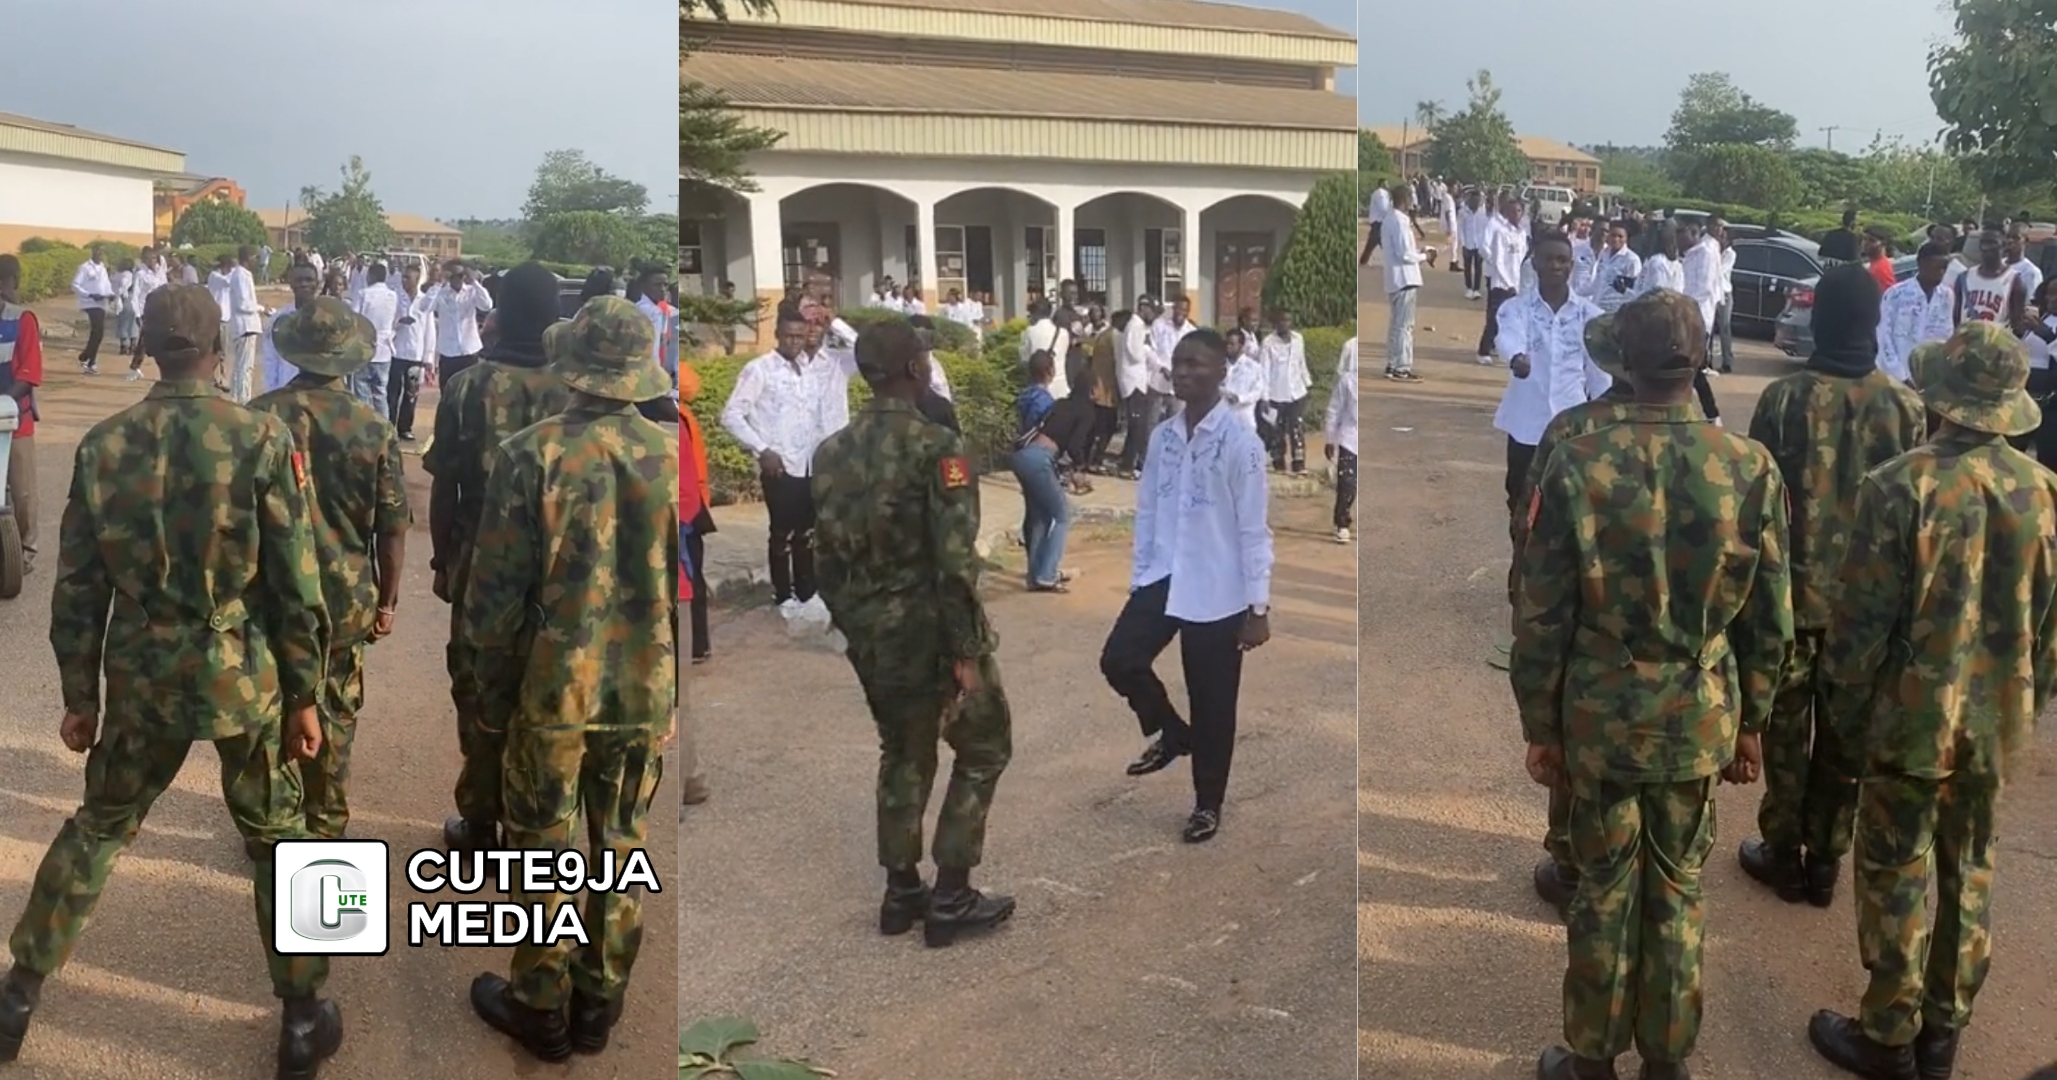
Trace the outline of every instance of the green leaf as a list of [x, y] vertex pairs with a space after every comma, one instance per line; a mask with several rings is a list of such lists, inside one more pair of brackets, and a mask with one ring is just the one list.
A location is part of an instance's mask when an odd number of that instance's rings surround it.
[[679, 1048], [682, 1054], [700, 1054], [716, 1061], [724, 1061], [733, 1049], [756, 1043], [760, 1037], [759, 1029], [748, 1020], [731, 1017], [718, 1017], [699, 1021], [680, 1034]]
[[710, 1064], [700, 1063], [688, 1064], [688, 1059], [682, 1057], [679, 1069], [679, 1080], [697, 1080], [712, 1075], [716, 1066]]
[[749, 1060], [735, 1062], [733, 1066], [740, 1080], [817, 1080], [818, 1074], [814, 1069], [802, 1063], [790, 1061]]

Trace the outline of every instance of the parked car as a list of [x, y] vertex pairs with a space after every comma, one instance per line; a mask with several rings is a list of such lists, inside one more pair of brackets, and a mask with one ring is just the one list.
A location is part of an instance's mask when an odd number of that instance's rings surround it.
[[1793, 289], [1818, 279], [1826, 267], [1816, 242], [1780, 233], [1749, 238], [1737, 237], [1732, 245], [1736, 258], [1732, 274], [1731, 327], [1738, 336], [1774, 336]]
[[1529, 187], [1524, 193], [1534, 206], [1534, 216], [1539, 223], [1555, 227], [1562, 224], [1573, 208], [1576, 198], [1570, 188], [1538, 185]]
[[[1811, 317], [1815, 290], [1819, 279], [1818, 275], [1796, 284], [1787, 290], [1785, 308], [1779, 315], [1774, 333], [1773, 344], [1788, 356], [1802, 358], [1811, 355], [1813, 347]], [[1916, 271], [1918, 259], [1911, 254], [1893, 260], [1892, 267], [1896, 283], [1908, 280]]]

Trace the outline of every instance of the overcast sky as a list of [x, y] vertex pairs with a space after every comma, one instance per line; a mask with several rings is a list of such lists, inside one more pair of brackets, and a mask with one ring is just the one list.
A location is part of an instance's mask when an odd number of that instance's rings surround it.
[[[1927, 92], [1927, 48], [1951, 35], [1954, 23], [1944, 0], [1733, 0], [1700, 9], [1703, 19], [1683, 22], [1673, 7], [1638, 0], [1466, 0], [1461, 24], [1452, 20], [1433, 33], [1399, 19], [1407, 47], [1377, 49], [1359, 72], [1360, 122], [1394, 126], [1411, 117], [1417, 100], [1438, 100], [1449, 109], [1464, 107], [1466, 79], [1483, 67], [1505, 91], [1502, 106], [1519, 132], [1576, 144], [1660, 145], [1689, 73], [1726, 70], [1745, 93], [1798, 118], [1802, 145], [1824, 146], [1832, 124], [1836, 149], [1859, 150], [1879, 131], [1917, 143], [1930, 142], [1940, 126]], [[1365, 17], [1387, 0], [1358, 0]]]
[[381, 0], [299, 3], [271, 0], [129, 0], [80, 6], [75, 0], [0, 0], [0, 34], [9, 40], [0, 110], [183, 151], [190, 172], [231, 177], [247, 190], [251, 207], [284, 207], [308, 183], [334, 190], [341, 164], [361, 154], [386, 209], [437, 218], [516, 217], [541, 156], [551, 149], [577, 148], [605, 169], [650, 187], [652, 212], [676, 211], [676, 6], [655, 0]]

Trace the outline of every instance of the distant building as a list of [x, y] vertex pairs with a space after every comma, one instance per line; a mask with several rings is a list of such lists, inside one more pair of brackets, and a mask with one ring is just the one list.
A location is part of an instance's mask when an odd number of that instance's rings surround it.
[[82, 244], [98, 239], [147, 246], [156, 238], [155, 184], [160, 179], [185, 174], [184, 153], [65, 125], [0, 112], [0, 251], [14, 252], [31, 236]]
[[[1541, 137], [1516, 135], [1517, 143], [1530, 165], [1530, 183], [1566, 187], [1580, 194], [1597, 194], [1601, 186], [1601, 163], [1598, 158], [1565, 144]], [[1422, 129], [1397, 126], [1368, 128], [1396, 157], [1400, 174], [1407, 176], [1428, 172], [1427, 157], [1434, 140]]]
[[[457, 228], [415, 215], [389, 212], [384, 217], [396, 236], [391, 246], [393, 250], [418, 252], [443, 260], [461, 257], [462, 232]], [[276, 250], [286, 251], [307, 245], [305, 230], [307, 213], [298, 208], [256, 210], [268, 233], [270, 245]]]
[[154, 192], [154, 233], [157, 243], [168, 243], [173, 226], [186, 209], [203, 200], [211, 199], [228, 202], [239, 207], [246, 206], [246, 194], [233, 180], [219, 177], [207, 177], [194, 174], [183, 174], [158, 180]]
[[1019, 316], [1034, 297], [1056, 295], [1060, 280], [1075, 279], [1087, 298], [1124, 308], [1144, 294], [1191, 297], [1199, 321], [1225, 321], [1259, 301], [1264, 278], [1313, 184], [1325, 173], [1350, 170], [1355, 160], [1355, 103], [1334, 91], [1335, 71], [1357, 63], [1355, 37], [1296, 13], [1190, 0], [1050, 0], [1025, 7], [1002, 0], [780, 0], [776, 15], [737, 14], [682, 64], [681, 76], [724, 93], [746, 124], [784, 133], [778, 145], [747, 162], [759, 191], [738, 198], [717, 222], [682, 222], [683, 288], [711, 295], [722, 279], [736, 282], [738, 295], [775, 302], [787, 287], [817, 282], [844, 306], [863, 302], [882, 277], [918, 284], [931, 306], [953, 289], [981, 297], [1002, 317]]

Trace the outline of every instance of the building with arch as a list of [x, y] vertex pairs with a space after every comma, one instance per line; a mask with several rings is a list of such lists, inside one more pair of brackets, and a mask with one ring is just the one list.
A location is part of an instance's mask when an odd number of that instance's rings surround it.
[[759, 191], [731, 198], [718, 220], [681, 223], [685, 289], [712, 294], [723, 280], [773, 306], [787, 286], [821, 281], [842, 306], [862, 303], [882, 277], [918, 284], [931, 307], [952, 289], [983, 295], [996, 318], [1011, 318], [1070, 278], [1090, 297], [1118, 308], [1142, 295], [1191, 296], [1200, 322], [1225, 321], [1256, 303], [1266, 271], [1318, 176], [1355, 167], [1355, 104], [1334, 90], [1336, 70], [1356, 63], [1355, 37], [1295, 13], [1185, 0], [1055, 0], [1024, 9], [998, 0], [782, 0], [773, 16], [737, 15], [682, 64], [682, 77], [723, 92], [747, 124], [784, 133], [779, 144], [749, 161]]

